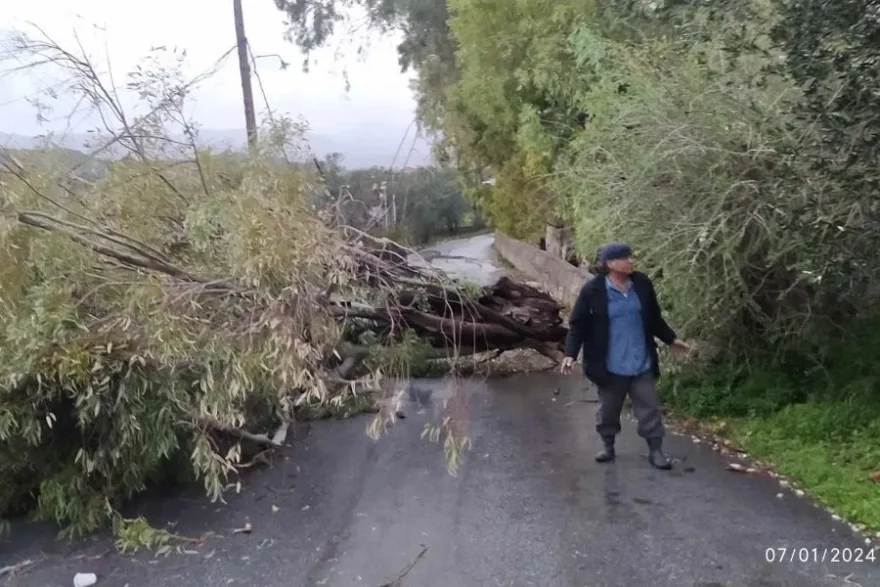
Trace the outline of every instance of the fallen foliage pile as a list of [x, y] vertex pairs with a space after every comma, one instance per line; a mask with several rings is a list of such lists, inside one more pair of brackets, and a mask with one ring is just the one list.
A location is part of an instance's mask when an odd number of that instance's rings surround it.
[[[554, 357], [565, 334], [557, 305], [541, 292], [505, 279], [487, 290], [454, 283], [436, 272], [410, 266], [394, 244], [341, 226], [314, 205], [320, 177], [304, 162], [300, 126], [276, 117], [264, 129], [260, 147], [248, 156], [200, 150], [194, 129], [184, 118], [182, 103], [190, 88], [172, 70], [135, 71], [128, 84], [148, 100], [146, 115], [128, 117], [84, 55], [68, 53], [50, 42], [20, 39], [20, 51], [35, 60], [57, 64], [71, 75], [71, 91], [79, 91], [108, 122], [104, 145], [127, 150], [127, 157], [107, 163], [106, 173], [94, 183], [75, 177], [75, 172], [25, 164], [13, 153], [0, 152], [0, 257], [0, 383], [0, 518], [29, 511], [61, 525], [70, 536], [90, 531], [109, 521], [118, 522], [120, 502], [167, 476], [184, 473], [203, 482], [210, 498], [219, 498], [238, 469], [252, 454], [283, 443], [287, 424], [302, 412], [367, 399], [382, 406], [382, 377], [407, 375], [406, 347], [417, 337], [423, 352], [441, 358], [528, 346]], [[173, 140], [175, 124], [189, 142]], [[402, 349], [391, 362], [387, 350]]]

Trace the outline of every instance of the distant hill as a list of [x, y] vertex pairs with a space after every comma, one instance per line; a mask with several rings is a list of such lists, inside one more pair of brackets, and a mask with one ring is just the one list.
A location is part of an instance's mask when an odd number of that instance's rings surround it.
[[[410, 136], [401, 148], [401, 136], [377, 133], [373, 124], [346, 134], [326, 134], [310, 133], [307, 137], [311, 150], [319, 159], [332, 153], [342, 153], [343, 165], [348, 169], [378, 166], [387, 167], [393, 163], [396, 169], [405, 166], [422, 166], [431, 164], [431, 145], [422, 139], [416, 140], [412, 153], [406, 158], [413, 141]], [[246, 135], [244, 130], [203, 129], [199, 133], [199, 141], [201, 145], [220, 150], [225, 149], [242, 150], [246, 149]], [[0, 132], [0, 146], [12, 149], [37, 149], [46, 146], [46, 140], [35, 137]], [[84, 133], [72, 133], [52, 138], [52, 146], [83, 152], [91, 151], [87, 145], [94, 142], [91, 135]], [[102, 156], [112, 158], [121, 154], [117, 151], [102, 154]], [[395, 161], [395, 154], [400, 146], [400, 152]]]
[[96, 181], [102, 177], [107, 170], [109, 162], [108, 158], [91, 157], [78, 150], [60, 147], [13, 148], [4, 144], [0, 145], [6, 149], [0, 150], [0, 164], [9, 163], [9, 160], [4, 160], [8, 155], [16, 165], [20, 165], [26, 168], [38, 164], [47, 169], [52, 169], [57, 172], [65, 174], [76, 167], [76, 177], [91, 182]]

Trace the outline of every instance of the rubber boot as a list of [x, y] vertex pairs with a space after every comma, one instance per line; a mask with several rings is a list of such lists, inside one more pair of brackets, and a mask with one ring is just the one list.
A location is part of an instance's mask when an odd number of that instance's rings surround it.
[[662, 470], [668, 470], [672, 468], [672, 463], [662, 451], [662, 439], [649, 439], [648, 441], [649, 453], [648, 458], [651, 465], [656, 468]]
[[595, 460], [600, 463], [608, 463], [614, 461], [616, 456], [615, 454], [614, 439], [613, 435], [608, 437], [602, 437], [604, 449], [596, 455]]

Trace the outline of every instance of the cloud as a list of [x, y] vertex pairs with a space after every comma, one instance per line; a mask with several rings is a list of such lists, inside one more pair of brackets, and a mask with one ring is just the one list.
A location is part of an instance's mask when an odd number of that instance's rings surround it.
[[[301, 71], [302, 56], [292, 44], [284, 40], [284, 16], [270, 0], [245, 2], [245, 25], [254, 55], [279, 55], [292, 66], [282, 71], [276, 59], [259, 59], [258, 73], [272, 107], [283, 113], [306, 118], [315, 133], [327, 134], [384, 132], [400, 140], [413, 118], [415, 107], [408, 83], [410, 76], [400, 73], [396, 53], [397, 37], [374, 38], [364, 60], [354, 59], [357, 40], [350, 44], [341, 43], [346, 54], [341, 61], [334, 58], [334, 46], [316, 53], [317, 65], [307, 74]], [[188, 68], [194, 73], [210, 69], [219, 57], [235, 45], [232, 4], [215, 0], [154, 0], [146, 4], [103, 0], [0, 2], [0, 29], [29, 29], [28, 21], [34, 22], [61, 44], [69, 47], [77, 34], [97, 63], [110, 63], [117, 77], [132, 69], [154, 45], [186, 48]], [[194, 115], [204, 128], [241, 128], [244, 124], [237, 62], [234, 52], [221, 68], [195, 95]], [[0, 118], [5, 132], [30, 135], [45, 131], [38, 127], [34, 111], [26, 100], [58, 81], [44, 71], [4, 78], [0, 88]], [[49, 128], [58, 132], [68, 127], [67, 115], [74, 102], [63, 95]], [[72, 131], [83, 131], [94, 121], [74, 119]], [[255, 83], [258, 110], [264, 110], [260, 89]], [[348, 70], [351, 91], [346, 94], [343, 70]]]

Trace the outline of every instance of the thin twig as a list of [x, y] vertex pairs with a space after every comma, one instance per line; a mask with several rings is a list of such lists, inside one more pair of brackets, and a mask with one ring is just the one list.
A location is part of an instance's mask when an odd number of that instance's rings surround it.
[[426, 554], [428, 547], [423, 544], [419, 552], [409, 564], [401, 571], [398, 574], [391, 582], [383, 584], [379, 587], [400, 587], [403, 579], [409, 574], [424, 555]]
[[240, 428], [231, 427], [207, 418], [201, 418], [200, 420], [205, 427], [243, 439], [251, 441], [259, 445], [276, 447], [279, 448], [284, 445], [265, 434], [256, 434]]
[[12, 565], [5, 566], [0, 569], [0, 577], [11, 576], [15, 575], [22, 570], [33, 565], [36, 561], [28, 559]]

